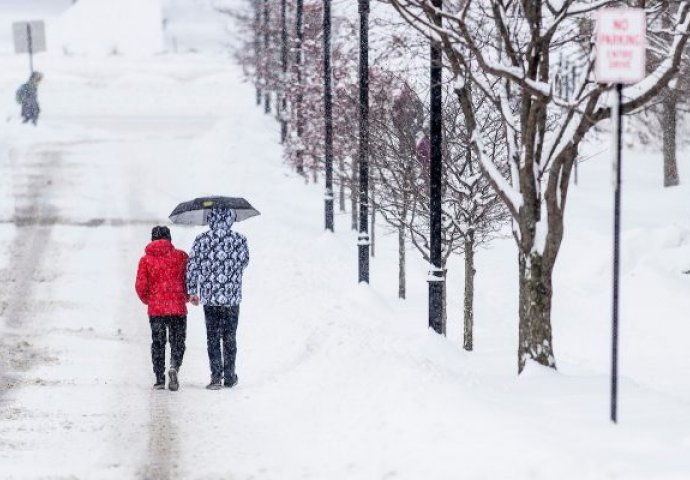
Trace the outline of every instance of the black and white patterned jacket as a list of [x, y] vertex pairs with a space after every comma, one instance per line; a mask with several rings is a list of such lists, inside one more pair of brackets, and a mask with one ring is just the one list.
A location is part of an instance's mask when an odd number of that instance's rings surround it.
[[205, 305], [216, 306], [236, 306], [241, 303], [242, 295], [242, 275], [249, 262], [249, 254], [246, 237], [231, 230], [235, 217], [234, 211], [227, 209], [214, 209], [209, 213], [208, 222], [210, 229], [196, 237], [189, 256], [186, 273], [186, 288], [189, 295], [199, 294], [201, 303]]

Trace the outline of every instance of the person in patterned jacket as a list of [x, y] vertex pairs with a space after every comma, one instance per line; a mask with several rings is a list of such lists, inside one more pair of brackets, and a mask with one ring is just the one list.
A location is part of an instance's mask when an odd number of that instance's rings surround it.
[[[231, 229], [236, 217], [233, 209], [215, 208], [209, 212], [208, 220], [209, 230], [199, 235], [195, 240], [188, 258], [186, 274], [186, 287], [191, 303], [195, 305], [203, 304], [207, 334], [207, 345], [211, 374], [211, 381], [207, 388], [213, 390], [221, 389], [223, 385], [230, 388], [237, 384], [238, 377], [235, 371], [235, 363], [237, 350], [236, 336], [242, 292], [242, 275], [249, 262], [249, 254], [246, 237]], [[221, 342], [223, 353], [221, 357]]]

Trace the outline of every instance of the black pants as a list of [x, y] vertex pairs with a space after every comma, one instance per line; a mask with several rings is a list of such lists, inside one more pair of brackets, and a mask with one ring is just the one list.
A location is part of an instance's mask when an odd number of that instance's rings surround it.
[[164, 379], [165, 367], [165, 353], [166, 339], [169, 338], [171, 354], [171, 367], [179, 370], [184, 356], [186, 335], [187, 318], [184, 316], [150, 316], [150, 321], [152, 337], [151, 351], [153, 366], [153, 370], [158, 380]]
[[[211, 374], [211, 381], [218, 382], [223, 378], [228, 380], [235, 374], [235, 364], [237, 349], [236, 336], [239, 314], [239, 306], [204, 306], [205, 317], [207, 333], [207, 345]], [[221, 357], [221, 340], [222, 342], [223, 352]]]

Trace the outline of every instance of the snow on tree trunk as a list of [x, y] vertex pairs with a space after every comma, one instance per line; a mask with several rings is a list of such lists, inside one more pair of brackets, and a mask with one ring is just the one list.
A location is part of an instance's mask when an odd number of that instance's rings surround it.
[[676, 157], [677, 108], [678, 98], [678, 91], [674, 88], [668, 87], [663, 95], [663, 105], [662, 122], [664, 185], [666, 187], [679, 185], [679, 178]]
[[474, 268], [474, 235], [471, 230], [466, 236], [464, 242], [465, 268], [464, 303], [464, 333], [463, 348], [468, 351], [473, 351], [473, 314], [474, 286], [474, 278], [476, 271]]
[[552, 273], [553, 265], [548, 265], [543, 256], [537, 253], [527, 253], [520, 251], [519, 256], [519, 336], [518, 359], [518, 371], [522, 372], [528, 359], [533, 360], [542, 365], [556, 369], [552, 340], [551, 317], [552, 285]]

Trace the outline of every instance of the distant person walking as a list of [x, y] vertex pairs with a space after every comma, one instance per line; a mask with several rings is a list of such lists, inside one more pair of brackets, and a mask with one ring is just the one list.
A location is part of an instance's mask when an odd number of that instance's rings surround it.
[[[249, 262], [249, 254], [246, 237], [231, 230], [236, 217], [234, 210], [222, 208], [214, 208], [209, 213], [208, 220], [209, 230], [199, 235], [195, 240], [188, 259], [186, 276], [187, 290], [191, 303], [195, 305], [202, 304], [204, 308], [207, 334], [207, 345], [211, 374], [211, 381], [207, 388], [213, 390], [221, 389], [223, 385], [231, 389], [239, 380], [235, 370], [237, 348], [236, 337], [241, 299], [242, 275]], [[221, 356], [221, 342], [223, 351]]]
[[169, 229], [164, 226], [157, 226], [152, 229], [151, 242], [145, 247], [145, 254], [139, 262], [135, 285], [136, 292], [143, 303], [147, 305], [152, 337], [151, 352], [154, 372], [156, 379], [153, 389], [165, 389], [165, 358], [166, 336], [170, 344], [171, 356], [168, 389], [175, 391], [179, 389], [178, 374], [185, 351], [187, 312], [186, 303], [188, 299], [185, 290], [185, 271], [188, 257], [185, 252], [174, 248]]
[[39, 72], [33, 72], [28, 81], [20, 86], [16, 93], [16, 100], [21, 106], [21, 114], [24, 124], [30, 121], [36, 126], [40, 111], [37, 95], [38, 86], [43, 78], [43, 74]]

